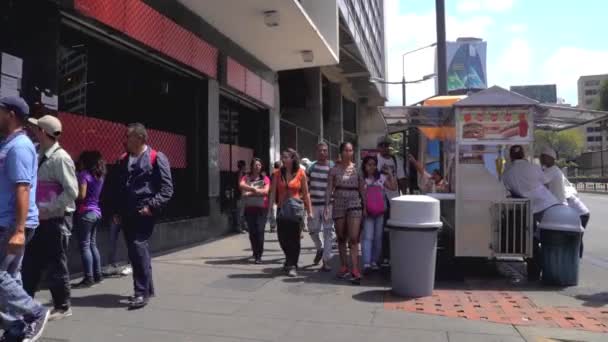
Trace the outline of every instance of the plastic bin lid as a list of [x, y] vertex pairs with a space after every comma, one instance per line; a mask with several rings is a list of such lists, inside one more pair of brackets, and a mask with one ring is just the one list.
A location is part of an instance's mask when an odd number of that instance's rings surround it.
[[396, 228], [436, 228], [441, 227], [440, 212], [440, 202], [432, 197], [421, 195], [408, 195], [395, 198], [391, 200], [390, 217], [387, 224]]
[[387, 229], [393, 229], [402, 230], [413, 229], [417, 230], [424, 229], [432, 230], [433, 229], [438, 229], [442, 227], [443, 223], [439, 221], [440, 222], [417, 223], [406, 222], [402, 222], [388, 219], [387, 224]]
[[582, 233], [585, 229], [582, 227], [579, 214], [573, 209], [564, 205], [559, 205], [548, 208], [545, 212], [539, 226], [540, 229], [557, 231]]

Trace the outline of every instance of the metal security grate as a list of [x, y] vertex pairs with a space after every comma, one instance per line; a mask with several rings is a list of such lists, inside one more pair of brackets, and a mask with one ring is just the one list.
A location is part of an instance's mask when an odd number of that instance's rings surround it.
[[499, 202], [493, 204], [494, 237], [494, 242], [492, 246], [495, 256], [500, 257], [528, 257], [532, 255], [532, 244], [533, 234], [532, 215], [530, 209], [530, 201], [525, 199], [507, 199], [507, 200]]
[[[71, 155], [73, 159], [77, 159], [81, 152], [88, 150], [97, 150], [101, 152], [105, 160], [111, 163], [117, 160], [125, 152], [124, 143], [126, 131], [126, 126], [120, 123], [68, 113], [60, 113], [58, 118], [62, 121], [63, 127], [63, 131], [61, 141], [63, 148]], [[148, 129], [149, 139], [150, 146], [162, 152], [168, 157], [172, 168], [187, 168], [187, 140], [185, 136], [163, 131]]]

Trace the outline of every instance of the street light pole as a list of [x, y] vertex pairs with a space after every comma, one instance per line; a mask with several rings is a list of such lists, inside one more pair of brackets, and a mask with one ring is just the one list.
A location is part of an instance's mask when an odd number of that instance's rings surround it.
[[448, 95], [447, 80], [447, 68], [446, 45], [445, 9], [445, 0], [436, 0], [436, 20], [437, 42], [437, 60], [438, 90], [438, 95]]
[[406, 107], [406, 79], [404, 74], [402, 80], [401, 86], [402, 84], [402, 106]]
[[[426, 46], [425, 46], [409, 51], [402, 54], [402, 83], [401, 81], [402, 89], [402, 105], [406, 107], [406, 84], [411, 83], [418, 83], [416, 82], [408, 82], [406, 81], [405, 70], [405, 56], [406, 56], [412, 53], [432, 47], [436, 46], [437, 44], [438, 43], [433, 43]], [[425, 77], [423, 80], [427, 79], [425, 75]]]

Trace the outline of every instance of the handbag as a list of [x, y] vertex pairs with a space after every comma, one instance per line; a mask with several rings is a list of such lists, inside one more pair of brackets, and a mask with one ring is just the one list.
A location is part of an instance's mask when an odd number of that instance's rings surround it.
[[[290, 197], [284, 201], [279, 208], [278, 214], [278, 218], [282, 220], [291, 222], [296, 223], [302, 223], [305, 216], [304, 202], [300, 199], [292, 197]], [[289, 189], [288, 182], [286, 178], [284, 178], [286, 185], [287, 194], [289, 194]]]
[[[243, 196], [242, 198], [243, 204], [245, 208], [264, 208], [265, 206], [265, 196]], [[260, 181], [256, 181], [250, 182], [250, 186], [257, 188], [263, 188], [264, 186], [264, 181], [262, 180], [258, 180]]]

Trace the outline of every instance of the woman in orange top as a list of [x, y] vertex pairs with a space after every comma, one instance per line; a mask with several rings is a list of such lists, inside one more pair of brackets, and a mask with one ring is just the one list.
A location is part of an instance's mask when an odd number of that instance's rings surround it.
[[274, 203], [276, 197], [278, 206], [277, 221], [277, 230], [279, 243], [285, 255], [285, 270], [290, 277], [297, 277], [297, 269], [301, 246], [300, 222], [289, 221], [281, 218], [280, 209], [287, 200], [291, 198], [301, 199], [303, 202], [309, 217], [312, 218], [311, 204], [310, 199], [305, 171], [300, 166], [299, 156], [296, 151], [292, 149], [288, 149], [283, 152], [281, 157], [283, 166], [274, 173], [272, 182], [270, 203]]

